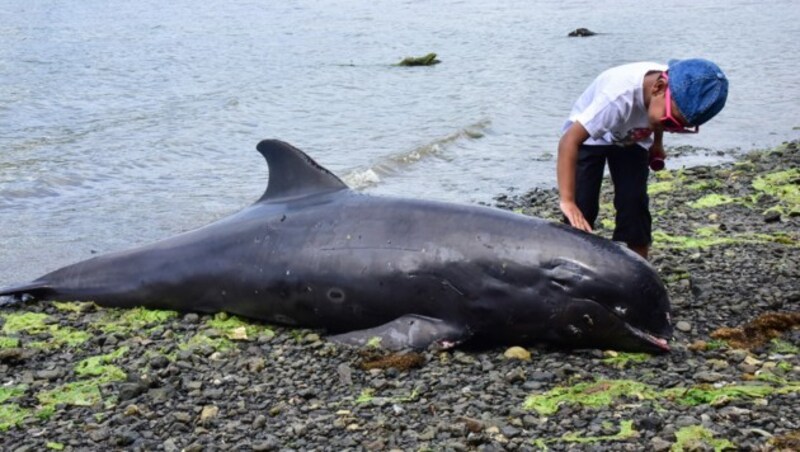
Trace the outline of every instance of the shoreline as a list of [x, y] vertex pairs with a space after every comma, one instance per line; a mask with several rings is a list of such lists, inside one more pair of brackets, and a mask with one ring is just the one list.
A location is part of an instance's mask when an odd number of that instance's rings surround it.
[[[650, 186], [654, 233], [651, 261], [665, 282], [672, 300], [675, 332], [671, 354], [655, 356], [586, 350], [568, 352], [532, 347], [513, 358], [505, 357], [506, 350], [427, 352], [384, 358], [379, 351], [365, 352], [328, 343], [317, 332], [246, 322], [224, 315], [171, 314], [159, 311], [101, 309], [88, 304], [33, 303], [0, 311], [0, 447], [5, 450], [45, 450], [115, 449], [138, 450], [508, 450], [668, 450], [673, 447], [700, 450], [729, 447], [760, 450], [800, 448], [800, 418], [796, 415], [800, 392], [800, 331], [796, 327], [747, 350], [711, 336], [717, 329], [739, 327], [766, 313], [797, 314], [800, 310], [800, 152], [797, 140], [776, 148], [739, 155], [734, 163], [669, 170], [653, 174]], [[500, 207], [555, 220], [560, 219], [555, 189], [539, 189], [520, 195], [502, 195], [495, 200]], [[605, 181], [598, 233], [608, 238], [612, 229], [609, 183]]]

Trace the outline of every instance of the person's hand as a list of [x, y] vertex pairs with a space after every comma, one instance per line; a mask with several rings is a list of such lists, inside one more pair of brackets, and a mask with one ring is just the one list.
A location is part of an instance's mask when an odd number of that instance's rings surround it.
[[662, 160], [666, 159], [666, 155], [665, 151], [663, 147], [660, 143], [654, 143], [649, 150], [649, 159], [652, 160], [655, 158]]
[[561, 210], [572, 226], [578, 229], [588, 232], [593, 232], [591, 227], [578, 207], [574, 202], [567, 202], [561, 201], [560, 206]]

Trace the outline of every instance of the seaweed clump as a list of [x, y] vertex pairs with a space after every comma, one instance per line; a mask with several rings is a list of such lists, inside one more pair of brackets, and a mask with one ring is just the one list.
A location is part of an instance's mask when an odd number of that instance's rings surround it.
[[759, 347], [771, 340], [780, 336], [785, 332], [800, 326], [800, 312], [789, 312], [785, 313], [775, 312], [767, 312], [738, 328], [730, 328], [726, 327], [720, 328], [711, 333], [712, 338], [726, 341], [734, 348], [750, 349]]
[[795, 430], [782, 436], [776, 436], [770, 439], [769, 444], [779, 450], [785, 450], [789, 451], [794, 450], [800, 450], [800, 430]]
[[438, 54], [434, 53], [427, 53], [429, 54], [419, 57], [408, 57], [404, 58], [401, 62], [397, 63], [397, 66], [429, 66], [437, 64], [442, 62], [436, 58]]
[[381, 356], [372, 353], [362, 356], [363, 360], [360, 362], [359, 367], [364, 370], [396, 368], [399, 372], [415, 368], [421, 368], [425, 363], [424, 355], [414, 352], [400, 353], [393, 353]]

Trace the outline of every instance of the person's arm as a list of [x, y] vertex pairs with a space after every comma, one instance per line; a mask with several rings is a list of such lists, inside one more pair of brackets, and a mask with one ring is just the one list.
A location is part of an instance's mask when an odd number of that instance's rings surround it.
[[589, 232], [593, 231], [588, 223], [575, 202], [576, 172], [579, 146], [590, 137], [583, 125], [576, 121], [572, 123], [559, 141], [557, 163], [557, 177], [560, 200], [560, 209], [573, 227]]

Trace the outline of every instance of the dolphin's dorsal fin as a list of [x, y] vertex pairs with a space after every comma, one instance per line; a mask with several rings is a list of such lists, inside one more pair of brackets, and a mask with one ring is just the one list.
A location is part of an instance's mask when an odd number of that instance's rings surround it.
[[289, 144], [279, 140], [263, 140], [257, 146], [258, 151], [265, 157], [269, 170], [269, 177], [267, 189], [258, 202], [268, 202], [301, 197], [315, 194], [348, 189], [347, 185], [331, 172], [317, 163], [302, 151]]

